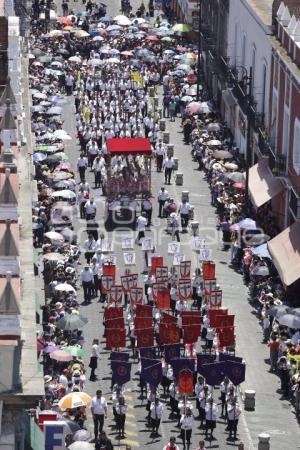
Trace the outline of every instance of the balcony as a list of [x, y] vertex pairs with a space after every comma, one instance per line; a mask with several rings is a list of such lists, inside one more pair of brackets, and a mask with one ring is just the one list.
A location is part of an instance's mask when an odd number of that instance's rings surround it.
[[274, 149], [272, 147], [267, 134], [266, 130], [262, 128], [258, 128], [257, 132], [258, 134], [258, 146], [262, 154], [269, 157], [269, 165], [272, 172], [275, 177], [285, 177], [286, 173], [287, 161], [286, 155], [276, 154]]

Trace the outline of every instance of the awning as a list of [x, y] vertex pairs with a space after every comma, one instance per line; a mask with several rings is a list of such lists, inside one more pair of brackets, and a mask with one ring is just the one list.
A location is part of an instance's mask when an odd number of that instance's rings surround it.
[[227, 89], [222, 91], [222, 95], [223, 99], [229, 108], [230, 108], [236, 105], [237, 104], [237, 100], [233, 94], [232, 91], [232, 89]]
[[262, 158], [256, 165], [252, 166], [249, 170], [249, 190], [252, 202], [256, 208], [260, 207], [281, 192], [284, 188], [282, 182], [278, 179], [274, 177], [269, 167], [267, 158]]
[[300, 278], [300, 222], [295, 222], [274, 238], [268, 242], [268, 248], [275, 266], [283, 283], [288, 286]]

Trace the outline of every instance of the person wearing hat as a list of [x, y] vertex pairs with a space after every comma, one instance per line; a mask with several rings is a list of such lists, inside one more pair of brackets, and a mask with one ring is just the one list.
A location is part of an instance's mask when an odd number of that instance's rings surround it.
[[140, 216], [138, 217], [136, 221], [138, 234], [136, 241], [136, 243], [138, 243], [139, 244], [141, 239], [144, 238], [145, 238], [145, 231], [147, 224], [146, 212], [142, 212]]

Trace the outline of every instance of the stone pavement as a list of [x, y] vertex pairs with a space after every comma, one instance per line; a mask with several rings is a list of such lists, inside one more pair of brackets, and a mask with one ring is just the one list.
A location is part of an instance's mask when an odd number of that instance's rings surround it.
[[[256, 408], [254, 412], [244, 412], [239, 422], [239, 439], [243, 441], [247, 450], [257, 448], [258, 434], [267, 431], [271, 436], [271, 450], [296, 449], [300, 442], [299, 428], [289, 402], [281, 400], [276, 392], [279, 386], [278, 378], [273, 374], [268, 373], [268, 350], [261, 342], [263, 334], [256, 318], [252, 313], [252, 309], [247, 300], [247, 290], [243, 283], [241, 276], [228, 267], [228, 254], [222, 251], [221, 238], [216, 230], [216, 218], [214, 209], [210, 205], [210, 192], [201, 172], [197, 171], [190, 154], [190, 147], [183, 144], [179, 117], [174, 123], [167, 122], [167, 128], [171, 135], [171, 143], [175, 144], [175, 157], [179, 157], [179, 172], [184, 173], [184, 186], [175, 186], [174, 181], [168, 188], [170, 195], [179, 203], [182, 190], [190, 191], [190, 202], [195, 208], [195, 218], [200, 224], [200, 236], [205, 238], [207, 247], [212, 248], [216, 267], [217, 279], [223, 291], [223, 303], [236, 317], [237, 355], [244, 357], [247, 365], [246, 380], [241, 390], [252, 389], [256, 390]], [[144, 421], [146, 414], [145, 406], [138, 397], [138, 377], [134, 375], [126, 393], [129, 410], [125, 427], [127, 439], [122, 441], [133, 448], [144, 447], [155, 450], [161, 449], [168, 441], [170, 435], [179, 433], [174, 423], [168, 419], [169, 412], [165, 410], [160, 431], [162, 435], [160, 440], [152, 440]], [[163, 175], [152, 171], [152, 190], [155, 207], [153, 218], [154, 225], [148, 235], [154, 238], [157, 251], [164, 255], [166, 263], [171, 265], [172, 259], [166, 252], [167, 243], [172, 239], [164, 233], [165, 222], [157, 217], [156, 196], [164, 181]], [[88, 368], [90, 346], [94, 337], [102, 337], [103, 332], [102, 321], [102, 305], [94, 301], [91, 305], [82, 307], [82, 314], [89, 318], [89, 322], [84, 329], [85, 343], [84, 347], [86, 352], [85, 363]], [[97, 388], [101, 387], [106, 398], [110, 400], [110, 371], [108, 357], [109, 353], [103, 350], [101, 362], [97, 370], [100, 381], [95, 383], [87, 382], [87, 392], [93, 396]], [[64, 110], [65, 129], [74, 137], [73, 141], [67, 141], [66, 150], [71, 162], [76, 163], [79, 147], [77, 146], [73, 104], [71, 96]], [[237, 445], [226, 442], [225, 425], [221, 420], [217, 423], [216, 440], [207, 443], [207, 448], [229, 449]], [[98, 189], [92, 191], [97, 203], [97, 220], [100, 225], [100, 229], [104, 230], [104, 220], [105, 200]], [[195, 256], [191, 251], [191, 235], [181, 235], [181, 248], [183, 253], [196, 264]], [[121, 230], [117, 230], [109, 235], [115, 244], [115, 253], [118, 257], [118, 262], [122, 262], [122, 253], [120, 243], [120, 237], [125, 234]], [[74, 225], [82, 243], [86, 238], [85, 222], [76, 218]], [[114, 16], [119, 13], [119, 0], [109, 0], [108, 5], [108, 14]], [[136, 247], [136, 267], [140, 273], [144, 265], [144, 258], [140, 247]], [[202, 435], [195, 421], [191, 448], [195, 448]], [[114, 441], [115, 433], [111, 428], [112, 411], [109, 407], [109, 417], [104, 427]], [[81, 9], [81, 3], [69, 1], [70, 8]], [[93, 187], [93, 174], [89, 173], [88, 180]], [[123, 274], [124, 268], [118, 266], [118, 276]], [[132, 373], [136, 373], [137, 365], [133, 363]], [[135, 9], [140, 3], [135, 1], [131, 2]], [[142, 279], [140, 274], [139, 285], [142, 285]], [[93, 430], [91, 420], [88, 427]], [[178, 439], [179, 447], [182, 448], [180, 439]], [[105, 344], [101, 338], [101, 347]], [[79, 297], [80, 301], [82, 297], [81, 291]]]

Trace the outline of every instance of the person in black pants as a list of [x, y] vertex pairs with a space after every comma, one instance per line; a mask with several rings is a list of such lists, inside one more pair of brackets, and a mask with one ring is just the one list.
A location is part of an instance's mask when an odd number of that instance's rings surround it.
[[101, 436], [104, 424], [104, 419], [107, 415], [107, 406], [105, 398], [102, 395], [102, 391], [97, 389], [96, 394], [96, 395], [92, 400], [91, 410], [94, 422], [94, 430], [95, 440], [97, 440], [98, 434], [99, 432]]

